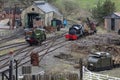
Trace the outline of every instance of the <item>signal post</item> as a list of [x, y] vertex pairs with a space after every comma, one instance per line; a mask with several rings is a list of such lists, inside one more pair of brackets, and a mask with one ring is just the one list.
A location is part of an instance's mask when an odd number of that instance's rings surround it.
[[13, 66], [14, 60], [13, 51], [11, 51], [9, 52], [10, 58], [9, 63], [10, 61], [9, 68], [9, 80], [14, 80], [13, 75], [14, 77], [13, 73], [14, 67]]

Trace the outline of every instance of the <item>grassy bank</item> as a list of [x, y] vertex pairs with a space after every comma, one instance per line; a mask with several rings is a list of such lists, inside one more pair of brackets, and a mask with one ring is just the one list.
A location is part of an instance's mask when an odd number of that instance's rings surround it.
[[[90, 9], [96, 6], [96, 5], [99, 0], [70, 0], [68, 1], [73, 1], [73, 2], [78, 4], [79, 6], [79, 8], [86, 9]], [[116, 10], [119, 11], [120, 11], [120, 4], [119, 6], [120, 0], [110, 0], [114, 2], [115, 2]], [[65, 7], [61, 4], [64, 4], [61, 2], [65, 0], [58, 0], [54, 3], [56, 3], [56, 5], [58, 5], [62, 7], [62, 8]], [[102, 0], [100, 1], [104, 1], [106, 0]]]

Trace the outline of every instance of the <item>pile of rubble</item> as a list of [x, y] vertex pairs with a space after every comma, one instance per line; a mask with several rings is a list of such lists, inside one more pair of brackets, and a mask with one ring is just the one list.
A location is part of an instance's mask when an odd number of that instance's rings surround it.
[[82, 46], [87, 46], [90, 47], [88, 46], [99, 45], [111, 44], [115, 44], [114, 41], [116, 41], [120, 42], [120, 36], [115, 34], [109, 34], [111, 33], [107, 34], [97, 34], [90, 36], [89, 36], [84, 39], [80, 41], [79, 45]]
[[[91, 50], [104, 51], [110, 50], [110, 48], [112, 52], [112, 53], [116, 50], [111, 49], [110, 47], [112, 45], [114, 45], [114, 47], [118, 45], [119, 45], [120, 41], [120, 36], [115, 34], [107, 33], [105, 34], [97, 34], [90, 36], [87, 37], [79, 40], [78, 41], [77, 40], [75, 44], [74, 42], [71, 46], [72, 46], [71, 49], [72, 51], [84, 53], [85, 54], [86, 52], [86, 54], [90, 52]], [[109, 47], [109, 49], [107, 48]]]

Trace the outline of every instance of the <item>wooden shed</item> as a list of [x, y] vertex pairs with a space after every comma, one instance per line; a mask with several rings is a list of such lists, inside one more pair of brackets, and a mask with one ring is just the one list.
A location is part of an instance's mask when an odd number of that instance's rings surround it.
[[104, 16], [104, 21], [106, 30], [110, 32], [113, 31], [111, 32], [115, 31], [113, 32], [118, 32], [120, 28], [120, 13], [114, 13], [109, 15], [105, 17]]
[[[32, 5], [24, 10], [23, 11], [21, 15], [23, 26], [27, 26], [25, 25], [29, 26], [32, 25], [28, 23], [33, 23], [33, 19], [32, 21], [31, 18], [33, 18], [37, 16], [40, 16], [43, 22], [44, 27], [45, 26], [47, 26], [51, 25], [51, 21], [54, 17], [55, 18], [62, 20], [63, 19], [63, 15], [59, 12], [57, 8], [54, 7], [50, 4], [44, 1], [34, 1], [33, 5]], [[28, 19], [29, 17], [30, 19]]]

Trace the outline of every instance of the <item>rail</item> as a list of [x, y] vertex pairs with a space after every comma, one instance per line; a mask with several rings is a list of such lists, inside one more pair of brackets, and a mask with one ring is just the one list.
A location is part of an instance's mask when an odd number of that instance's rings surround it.
[[21, 28], [16, 28], [18, 29], [10, 30], [0, 30], [0, 37], [4, 37], [2, 38], [7, 37], [8, 37], [12, 35], [13, 35], [18, 32], [23, 31], [23, 29]]

